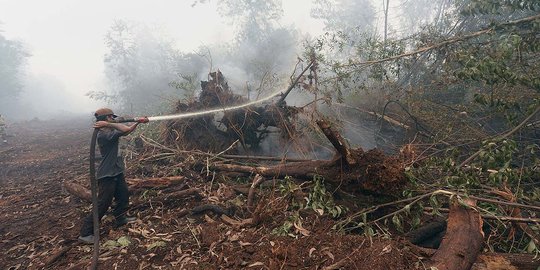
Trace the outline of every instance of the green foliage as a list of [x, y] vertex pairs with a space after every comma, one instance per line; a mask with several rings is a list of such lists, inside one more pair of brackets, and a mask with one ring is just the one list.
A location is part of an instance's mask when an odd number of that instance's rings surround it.
[[307, 197], [304, 197], [302, 201], [292, 195], [297, 192], [301, 192], [301, 187], [298, 185], [287, 176], [280, 184], [278, 188], [281, 194], [291, 197], [291, 205], [293, 210], [306, 209], [310, 209], [321, 215], [328, 214], [335, 218], [339, 217], [347, 211], [346, 207], [335, 204], [332, 194], [325, 189], [324, 180], [321, 176], [314, 176], [312, 183], [311, 189]]
[[30, 55], [24, 47], [22, 43], [20, 42], [7, 39], [2, 35], [0, 33], [0, 97], [0, 101], [5, 101], [9, 98], [16, 98], [22, 90], [22, 82], [23, 68], [26, 60]]
[[147, 246], [147, 251], [150, 251], [155, 249], [162, 248], [167, 246], [167, 243], [165, 241], [157, 240], [159, 241], [155, 241], [148, 245]]
[[540, 3], [536, 0], [470, 0], [465, 7], [461, 11], [463, 15], [467, 16], [471, 15], [488, 14], [501, 14], [506, 12], [525, 11], [536, 11], [540, 10]]
[[[202, 61], [200, 56], [185, 55], [178, 52], [173, 46], [173, 42], [163, 36], [159, 35], [159, 31], [143, 24], [130, 23], [122, 20], [114, 22], [107, 33], [105, 40], [108, 51], [105, 56], [104, 61], [109, 88], [107, 91], [92, 91], [86, 94], [92, 98], [117, 103], [123, 110], [135, 113], [156, 114], [168, 111], [171, 100], [179, 99], [185, 95], [192, 97], [195, 79], [191, 77], [198, 75]], [[191, 74], [186, 76], [177, 74]]]
[[301, 190], [300, 186], [295, 183], [289, 176], [286, 176], [280, 183], [278, 187], [278, 191], [283, 195], [290, 195], [294, 193], [295, 191], [300, 190]]
[[128, 237], [127, 236], [123, 236], [115, 240], [110, 240], [106, 241], [103, 245], [104, 248], [111, 250], [113, 250], [117, 248], [124, 248], [129, 246], [132, 244], [132, 240]]
[[169, 83], [170, 86], [175, 88], [182, 91], [187, 99], [194, 99], [195, 97], [195, 93], [198, 89], [200, 86], [200, 82], [196, 73], [188, 75], [180, 74], [179, 75], [179, 80], [175, 80]]
[[327, 191], [322, 177], [318, 176], [315, 176], [313, 182], [313, 186], [311, 189], [311, 191], [306, 199], [306, 209], [312, 209], [320, 215], [327, 213], [336, 218], [342, 215], [347, 209], [343, 206], [336, 205], [333, 199], [332, 194]]
[[297, 235], [292, 232], [293, 227], [294, 229], [294, 224], [300, 220], [300, 218], [297, 211], [296, 213], [292, 215], [288, 217], [288, 218], [282, 225], [277, 227], [273, 229], [271, 233], [275, 235], [282, 236], [289, 236], [295, 238], [296, 238]]
[[237, 40], [241, 41], [246, 40], [251, 43], [265, 39], [265, 35], [271, 32], [276, 22], [283, 14], [281, 3], [281, 1], [271, 0], [223, 0], [219, 2], [219, 10], [222, 16], [231, 21], [236, 26], [237, 36]]
[[[512, 136], [503, 136], [518, 124], [536, 108], [540, 99], [540, 38], [540, 20], [534, 17], [540, 9], [540, 2], [536, 0], [452, 0], [453, 7], [446, 6], [447, 1], [429, 1], [440, 9], [431, 13], [433, 24], [408, 37], [385, 41], [373, 34], [361, 35], [342, 26], [318, 38], [307, 50], [315, 51], [319, 60], [320, 77], [325, 77], [317, 89], [340, 102], [347, 100], [349, 104], [378, 111], [390, 100], [398, 100], [435, 136], [423, 138], [416, 137], [415, 141], [424, 152], [420, 162], [407, 168], [405, 175], [416, 185], [403, 192], [404, 197], [413, 198], [419, 194], [440, 189], [458, 191], [462, 194], [485, 196], [488, 191], [509, 189], [519, 202], [539, 201], [540, 191], [534, 187], [540, 175], [540, 159], [536, 142], [538, 134], [534, 130], [536, 123], [529, 123]], [[429, 203], [435, 215], [441, 215], [440, 209], [444, 207], [443, 199], [435, 195], [404, 206], [384, 218], [385, 225], [391, 224], [399, 231], [405, 231], [418, 225], [424, 210], [422, 203]], [[497, 238], [496, 243], [488, 242], [489, 248], [508, 251], [533, 251], [537, 248], [531, 245], [527, 236], [508, 239], [508, 224], [496, 221], [486, 221], [492, 229], [490, 240]], [[350, 231], [361, 228], [369, 236], [376, 232], [370, 227], [383, 219], [370, 222], [367, 218], [368, 208], [361, 219], [357, 213], [335, 227]], [[507, 215], [500, 206], [492, 203], [478, 203], [478, 209], [484, 213]], [[332, 13], [331, 1], [316, 1]], [[474, 158], [464, 166], [459, 165], [474, 153]], [[384, 233], [384, 229], [377, 227], [377, 231]], [[423, 149], [423, 143], [432, 145]]]
[[376, 13], [371, 2], [367, 0], [340, 0], [336, 1], [322, 0], [315, 0], [311, 12], [312, 17], [323, 21], [325, 26], [325, 30], [333, 32], [350, 33], [367, 32], [372, 31]]

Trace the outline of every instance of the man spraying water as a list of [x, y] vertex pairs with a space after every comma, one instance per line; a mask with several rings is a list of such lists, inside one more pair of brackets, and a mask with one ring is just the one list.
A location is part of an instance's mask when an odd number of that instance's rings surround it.
[[[126, 136], [135, 130], [139, 123], [147, 122], [141, 118], [132, 125], [128, 125], [121, 123], [115, 123], [116, 116], [110, 108], [100, 108], [95, 113], [96, 121], [93, 127], [99, 130], [97, 134], [97, 141], [101, 155], [103, 159], [98, 168], [96, 178], [98, 182], [98, 200], [97, 204], [98, 212], [98, 221], [103, 217], [111, 205], [113, 200], [116, 200], [116, 205], [113, 212], [116, 222], [116, 227], [120, 227], [136, 219], [131, 217], [127, 217], [126, 213], [129, 203], [129, 198], [128, 187], [126, 183], [124, 174], [125, 166], [119, 148], [119, 141], [122, 136]], [[84, 220], [80, 233], [79, 241], [90, 244], [94, 243], [93, 223], [93, 215], [89, 214]]]

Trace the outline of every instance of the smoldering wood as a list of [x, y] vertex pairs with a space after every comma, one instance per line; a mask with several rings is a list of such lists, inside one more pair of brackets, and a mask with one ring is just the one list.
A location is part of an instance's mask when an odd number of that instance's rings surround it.
[[402, 189], [406, 184], [406, 180], [404, 174], [403, 163], [396, 157], [387, 157], [379, 150], [375, 149], [365, 152], [360, 148], [352, 149], [348, 147], [345, 141], [338, 132], [331, 128], [330, 124], [323, 120], [319, 120], [318, 125], [336, 149], [336, 156], [331, 160], [315, 160], [281, 164], [270, 166], [251, 166], [228, 164], [211, 164], [211, 168], [217, 170], [229, 172], [239, 172], [247, 174], [259, 174], [265, 177], [270, 177], [282, 178], [288, 176], [299, 179], [310, 180], [317, 176], [321, 176], [328, 182], [349, 190], [358, 191], [366, 191], [379, 194], [394, 195], [400, 193]]
[[[268, 128], [272, 127], [277, 128], [283, 138], [288, 138], [291, 132], [295, 130], [291, 120], [301, 110], [293, 106], [287, 106], [284, 101], [251, 106], [224, 112], [222, 117], [218, 119], [216, 115], [206, 115], [182, 119], [178, 119], [165, 122], [161, 136], [166, 145], [172, 145], [180, 149], [191, 150], [195, 149], [207, 152], [221, 152], [227, 150], [225, 154], [235, 154], [238, 149], [226, 149], [237, 139], [245, 149], [258, 148], [262, 140], [266, 138], [269, 133]], [[222, 73], [219, 71], [210, 73], [208, 81], [201, 81], [201, 93], [197, 99], [187, 103], [178, 101], [172, 113], [183, 113], [207, 110], [248, 103], [248, 99], [233, 93]]]

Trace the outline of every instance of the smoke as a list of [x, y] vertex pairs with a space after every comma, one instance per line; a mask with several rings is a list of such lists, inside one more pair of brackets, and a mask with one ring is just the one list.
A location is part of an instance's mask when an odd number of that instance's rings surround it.
[[33, 119], [47, 120], [54, 119], [59, 119], [83, 115], [89, 115], [91, 105], [77, 102], [84, 98], [68, 91], [62, 81], [54, 76], [45, 74], [28, 74], [23, 81], [23, 89], [19, 96], [15, 98], [11, 98], [7, 104], [3, 105], [3, 110], [6, 117], [9, 121], [19, 121]]

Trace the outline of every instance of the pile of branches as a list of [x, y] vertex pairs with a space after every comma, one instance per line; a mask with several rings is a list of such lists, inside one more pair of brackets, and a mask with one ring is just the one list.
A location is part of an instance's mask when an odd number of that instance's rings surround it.
[[[257, 149], [270, 132], [269, 128], [277, 128], [283, 138], [288, 138], [295, 130], [291, 120], [299, 112], [298, 108], [287, 106], [285, 101], [261, 105], [255, 105], [235, 110], [225, 111], [220, 119], [216, 114], [210, 114], [184, 119], [171, 120], [166, 123], [161, 135], [166, 145], [175, 145], [178, 149], [191, 150], [195, 149], [208, 152], [219, 152], [227, 150], [228, 153], [235, 153], [236, 149], [229, 147], [238, 140], [245, 149]], [[175, 106], [172, 114], [204, 111], [214, 109], [219, 109], [242, 104], [247, 104], [249, 100], [239, 95], [233, 93], [222, 73], [218, 71], [209, 73], [209, 81], [201, 81], [201, 92], [197, 100], [186, 103], [178, 101]]]

